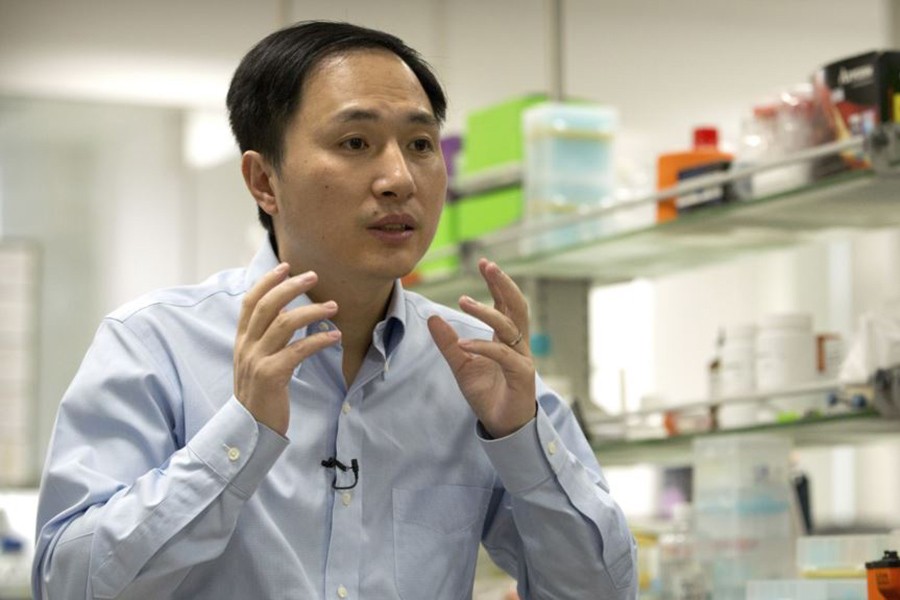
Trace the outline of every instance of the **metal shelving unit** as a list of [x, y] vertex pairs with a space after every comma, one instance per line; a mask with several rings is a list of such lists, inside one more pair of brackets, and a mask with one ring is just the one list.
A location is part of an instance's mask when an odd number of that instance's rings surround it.
[[[642, 277], [651, 277], [735, 259], [753, 253], [843, 237], [862, 231], [900, 227], [900, 180], [897, 176], [900, 152], [900, 129], [893, 126], [872, 139], [857, 138], [813, 148], [789, 158], [757, 165], [750, 169], [702, 178], [630, 202], [538, 224], [519, 224], [465, 244], [440, 250], [441, 255], [456, 254], [461, 265], [456, 272], [423, 281], [411, 289], [453, 306], [461, 293], [483, 297], [484, 289], [474, 264], [482, 255], [496, 261], [523, 285], [530, 298], [536, 327], [551, 332], [562, 352], [557, 358], [574, 384], [574, 398], [588, 398], [588, 342], [585, 322], [589, 288]], [[701, 209], [662, 224], [636, 218], [635, 214], [648, 214], [657, 200], [729, 182], [779, 166], [865, 149], [873, 154], [876, 170], [843, 172], [783, 193]], [[884, 418], [871, 410], [826, 415], [809, 419], [743, 428], [737, 431], [777, 431], [792, 437], [796, 445], [855, 443], [878, 437], [900, 435], [900, 420]], [[644, 440], [603, 438], [611, 424], [591, 410], [586, 419], [604, 464], [683, 462], [688, 455], [693, 435]], [[482, 190], [501, 181], [506, 186], [522, 177], [515, 164], [473, 180], [458, 182], [462, 191]], [[548, 247], [543, 241], [548, 236], [565, 231], [567, 244]], [[624, 422], [640, 415], [613, 417]]]

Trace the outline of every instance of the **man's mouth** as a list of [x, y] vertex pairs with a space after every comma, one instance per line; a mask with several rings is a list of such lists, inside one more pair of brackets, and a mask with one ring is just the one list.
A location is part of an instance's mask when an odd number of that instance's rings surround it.
[[382, 217], [369, 225], [369, 229], [391, 234], [397, 234], [415, 230], [417, 226], [416, 220], [411, 215], [405, 214], [391, 214]]
[[406, 224], [398, 223], [390, 223], [392, 224], [387, 224], [375, 226], [374, 228], [380, 230], [390, 232], [400, 232], [410, 230], [414, 228]]

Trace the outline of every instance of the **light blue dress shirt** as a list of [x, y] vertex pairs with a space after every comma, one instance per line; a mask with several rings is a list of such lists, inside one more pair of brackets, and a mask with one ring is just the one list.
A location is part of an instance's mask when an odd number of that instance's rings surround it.
[[[539, 409], [535, 420], [508, 437], [492, 440], [482, 431], [425, 326], [428, 316], [440, 314], [464, 337], [490, 338], [491, 330], [474, 318], [431, 302], [396, 285], [386, 318], [375, 329], [369, 351], [353, 385], [345, 387], [339, 345], [304, 360], [290, 382], [291, 416], [287, 439], [258, 423], [233, 396], [232, 354], [243, 293], [278, 262], [267, 242], [246, 269], [225, 271], [198, 285], [161, 290], [122, 307], [106, 317], [60, 406], [41, 485], [33, 587], [36, 598], [235, 599], [461, 600], [471, 598], [478, 545], [481, 541], [496, 562], [518, 580], [519, 594], [526, 599], [616, 599], [636, 597], [635, 547], [621, 510], [612, 499], [594, 456], [566, 405], [539, 381]], [[328, 457], [359, 465], [358, 482], [352, 489], [333, 489], [353, 484], [353, 473], [321, 466]], [[295, 338], [334, 326], [325, 320], [297, 332]], [[291, 305], [310, 302], [304, 295]]]

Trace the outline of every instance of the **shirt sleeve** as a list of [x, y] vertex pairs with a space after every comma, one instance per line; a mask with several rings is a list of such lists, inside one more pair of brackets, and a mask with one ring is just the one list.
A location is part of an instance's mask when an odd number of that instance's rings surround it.
[[636, 546], [623, 513], [611, 496], [609, 488], [591, 449], [568, 407], [539, 381], [540, 395], [537, 417], [515, 433], [500, 439], [489, 439], [480, 431], [481, 442], [503, 485], [502, 494], [486, 524], [483, 543], [494, 561], [517, 579], [520, 596], [525, 600], [550, 599], [631, 599], [637, 597]]
[[32, 579], [34, 597], [59, 599], [168, 597], [192, 566], [221, 554], [235, 527], [240, 510], [287, 445], [287, 440], [259, 423], [231, 396], [187, 444], [179, 440], [180, 397], [172, 376], [133, 333], [119, 321], [107, 320], [101, 327], [60, 407], [42, 479], [38, 511], [38, 533]]

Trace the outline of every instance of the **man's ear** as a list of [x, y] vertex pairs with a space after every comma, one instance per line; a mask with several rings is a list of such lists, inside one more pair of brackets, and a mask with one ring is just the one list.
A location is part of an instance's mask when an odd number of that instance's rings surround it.
[[276, 177], [275, 172], [268, 161], [259, 153], [251, 150], [243, 153], [241, 160], [241, 169], [245, 184], [259, 207], [270, 216], [275, 215], [278, 211], [276, 199]]

